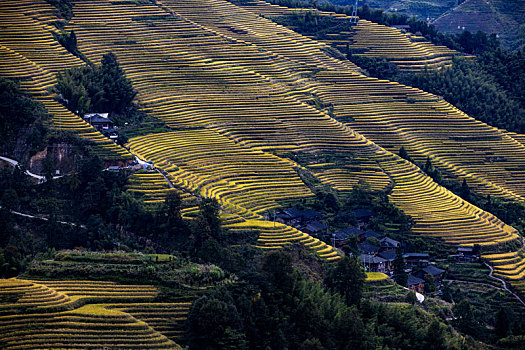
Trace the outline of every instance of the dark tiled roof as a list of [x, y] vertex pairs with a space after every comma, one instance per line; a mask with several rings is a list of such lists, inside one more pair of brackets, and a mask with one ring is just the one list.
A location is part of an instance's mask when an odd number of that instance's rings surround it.
[[307, 220], [321, 217], [321, 214], [315, 211], [310, 209], [302, 210], [294, 208], [290, 208], [283, 210], [283, 212], [287, 217], [291, 219], [300, 218], [305, 219]]
[[85, 119], [91, 123], [113, 123], [109, 118], [105, 118], [98, 114], [94, 114], [94, 115], [87, 116]]
[[358, 245], [359, 250], [364, 253], [367, 254], [378, 251], [379, 249], [379, 247], [366, 242], [363, 243]]
[[379, 239], [384, 236], [380, 235], [382, 234], [376, 232], [372, 230], [366, 230], [364, 234], [365, 238], [373, 237]]
[[355, 227], [348, 227], [343, 229], [342, 229], [334, 233], [336, 239], [340, 240], [344, 240], [348, 238], [351, 234], [357, 237], [365, 232]]
[[435, 276], [439, 275], [445, 272], [445, 270], [440, 269], [433, 265], [429, 265], [421, 270], [427, 274], [431, 274], [429, 275]]
[[313, 219], [319, 217], [321, 217], [321, 215], [320, 213], [310, 209], [305, 209], [307, 210], [303, 210], [301, 216], [304, 219]]
[[322, 223], [318, 221], [313, 221], [306, 226], [305, 229], [310, 231], [313, 232], [322, 231], [326, 229], [328, 227]]
[[383, 237], [385, 238], [380, 239], [381, 245], [381, 247], [389, 248], [394, 247], [399, 247], [401, 243], [388, 237]]
[[362, 263], [367, 264], [375, 264], [384, 263], [386, 260], [378, 256], [367, 254], [363, 254], [359, 256], [359, 257]]
[[299, 218], [301, 215], [302, 211], [298, 209], [294, 208], [291, 208], [283, 210], [283, 213], [287, 216], [292, 219], [295, 218]]
[[409, 274], [408, 277], [408, 282], [407, 284], [408, 286], [420, 284], [425, 282], [421, 279], [412, 275], [413, 274]]
[[380, 252], [378, 255], [383, 258], [389, 261], [392, 261], [396, 259], [397, 253], [393, 250], [388, 250], [386, 251]]

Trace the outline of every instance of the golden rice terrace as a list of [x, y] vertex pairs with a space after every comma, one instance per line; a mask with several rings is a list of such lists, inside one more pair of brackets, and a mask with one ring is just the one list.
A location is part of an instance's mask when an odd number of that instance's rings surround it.
[[[21, 88], [42, 102], [52, 116], [52, 127], [70, 130], [96, 143], [98, 153], [107, 160], [137, 157], [151, 162], [164, 174], [135, 174], [127, 190], [143, 194], [148, 202], [160, 202], [169, 191], [179, 191], [185, 200], [192, 195], [215, 198], [223, 208], [224, 224], [232, 230], [252, 229], [260, 233], [256, 247], [273, 250], [299, 241], [323, 259], [336, 260], [341, 256], [331, 246], [292, 227], [266, 220], [265, 213], [282, 206], [285, 201], [312, 197], [312, 191], [299, 175], [306, 170], [337, 191], [348, 191], [362, 178], [375, 190], [391, 189], [389, 199], [414, 220], [413, 233], [438, 238], [451, 245], [499, 247], [502, 243], [520, 240], [519, 233], [497, 217], [474, 206], [439, 185], [416, 166], [394, 154], [402, 145], [418, 162], [430, 158], [433, 164], [449, 177], [466, 183], [480, 194], [525, 201], [525, 146], [522, 137], [475, 120], [437, 96], [398, 83], [366, 77], [353, 63], [326, 54], [329, 43], [314, 40], [275, 23], [260, 14], [278, 15], [284, 10], [257, 0], [253, 6], [240, 7], [224, 0], [158, 0], [154, 1], [92, 0], [73, 1], [73, 15], [63, 29], [76, 32], [79, 51], [92, 62], [99, 62], [103, 55], [112, 51], [137, 93], [136, 98], [148, 115], [166, 123], [170, 131], [131, 138], [125, 148], [117, 145], [56, 101], [48, 88], [55, 84], [57, 72], [86, 64], [66, 50], [53, 38], [58, 12], [43, 0], [0, 1], [0, 76], [22, 78]], [[9, 348], [62, 347], [63, 332], [78, 345], [113, 346], [121, 337], [111, 337], [113, 325], [119, 324], [118, 333], [139, 334], [144, 343], [121, 343], [126, 348], [176, 348], [176, 343], [147, 320], [148, 310], [186, 307], [153, 303], [155, 288], [104, 284], [96, 288], [90, 282], [50, 283], [14, 279], [1, 282], [0, 294], [16, 293], [24, 296], [1, 308], [35, 307], [35, 312], [0, 316], [1, 342]], [[411, 52], [416, 59], [401, 59], [398, 63], [413, 71], [426, 64], [450, 63], [450, 52], [427, 43], [412, 40], [394, 29], [359, 20], [353, 42], [374, 57], [394, 57], [398, 51]], [[521, 252], [499, 252], [485, 257], [494, 264], [496, 274], [524, 290], [525, 260]], [[289, 151], [317, 155], [336, 154], [350, 157], [353, 164], [299, 164], [285, 156]], [[17, 327], [30, 319], [39, 327], [23, 331]], [[77, 308], [70, 312], [59, 308], [74, 304]], [[121, 306], [119, 297], [134, 301]], [[314, 107], [313, 100], [332, 108]], [[163, 176], [169, 179], [173, 187], [166, 186]], [[86, 297], [91, 303], [81, 307]], [[95, 300], [102, 294], [104, 303]]]

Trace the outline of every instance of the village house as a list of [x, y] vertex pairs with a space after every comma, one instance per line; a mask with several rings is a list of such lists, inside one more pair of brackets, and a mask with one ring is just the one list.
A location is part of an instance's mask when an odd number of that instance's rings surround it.
[[369, 238], [375, 238], [379, 240], [383, 237], [383, 235], [372, 230], [368, 230], [364, 232], [364, 238], [365, 240]]
[[416, 292], [423, 293], [424, 291], [424, 280], [421, 279], [411, 274], [408, 275], [407, 287], [411, 290], [415, 291]]
[[474, 247], [461, 247], [461, 246], [457, 248], [456, 257], [456, 261], [461, 262], [472, 262], [477, 261], [478, 257], [475, 253]]
[[369, 224], [370, 220], [371, 217], [374, 216], [374, 212], [368, 209], [364, 208], [361, 208], [357, 209], [351, 210], [357, 220], [358, 224], [358, 227], [361, 228], [365, 227]]
[[99, 130], [108, 129], [113, 129], [114, 125], [113, 121], [111, 121], [108, 117], [108, 113], [91, 113], [89, 114], [85, 114], [84, 117], [85, 120], [94, 127]]
[[395, 240], [388, 237], [384, 237], [379, 240], [381, 244], [380, 247], [380, 251], [390, 251], [388, 250], [396, 251], [400, 246], [400, 242]]
[[358, 249], [364, 254], [368, 254], [375, 255], [379, 252], [379, 248], [381, 247], [368, 243], [369, 242], [363, 242], [365, 243], [358, 244]]
[[394, 250], [386, 250], [378, 253], [378, 256], [384, 259], [385, 259], [385, 263], [386, 271], [389, 272], [393, 272], [394, 267], [393, 263], [398, 253]]
[[303, 210], [295, 208], [289, 208], [284, 210], [276, 216], [276, 220], [287, 224], [295, 226], [300, 225], [306, 225], [314, 221], [322, 219], [322, 214], [313, 210], [309, 209]]
[[364, 242], [364, 236], [365, 232], [355, 227], [348, 227], [343, 229], [342, 229], [333, 233], [332, 234], [332, 238], [336, 246], [338, 247], [346, 244], [346, 241], [353, 235], [356, 239], [356, 243], [360, 243]]
[[370, 272], [378, 272], [385, 273], [386, 271], [386, 263], [385, 259], [381, 258], [381, 257], [369, 254], [363, 254], [359, 256], [360, 260], [364, 265], [366, 270]]
[[304, 232], [313, 235], [318, 235], [322, 234], [326, 231], [327, 227], [327, 226], [319, 221], [315, 220], [307, 224], [302, 230]]
[[430, 264], [430, 258], [428, 253], [405, 253], [404, 255], [403, 253], [403, 258], [407, 267], [410, 268], [424, 267]]
[[425, 267], [417, 270], [417, 271], [413, 273], [414, 276], [419, 278], [424, 279], [424, 276], [428, 274], [432, 276], [433, 276], [436, 286], [440, 286], [442, 282], [445, 271], [445, 270], [440, 269], [433, 265], [429, 265]]

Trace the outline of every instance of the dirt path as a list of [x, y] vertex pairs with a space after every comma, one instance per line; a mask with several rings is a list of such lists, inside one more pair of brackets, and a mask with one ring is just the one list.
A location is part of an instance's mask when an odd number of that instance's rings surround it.
[[[32, 215], [16, 211], [12, 210], [10, 210], [10, 213], [20, 216], [29, 218], [42, 220], [45, 221], [49, 221], [49, 219], [45, 217], [37, 215]], [[86, 228], [86, 226], [84, 225], [79, 225], [75, 223], [62, 221], [55, 221], [58, 223], [75, 227]], [[1, 209], [1, 205], [0, 207]]]
[[493, 276], [493, 267], [488, 264], [484, 262], [484, 263], [490, 270], [489, 277], [498, 281], [502, 283], [503, 288], [515, 297], [521, 304], [525, 306], [525, 303], [520, 297], [507, 287], [507, 285], [506, 281], [500, 278]]
[[[25, 170], [25, 173], [29, 176], [39, 180], [40, 183], [46, 181], [44, 176], [39, 175], [32, 173], [29, 170]], [[0, 155], [0, 160], [6, 161], [15, 167], [20, 167], [19, 162], [13, 159], [7, 157], [1, 156]], [[61, 177], [63, 176], [54, 176], [53, 179], [56, 179]]]

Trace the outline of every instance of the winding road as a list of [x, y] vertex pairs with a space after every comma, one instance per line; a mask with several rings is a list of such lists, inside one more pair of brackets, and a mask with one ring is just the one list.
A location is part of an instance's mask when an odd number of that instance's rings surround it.
[[[31, 177], [39, 180], [39, 182], [43, 182], [46, 181], [45, 176], [38, 175], [33, 173], [26, 169], [25, 172], [27, 175]], [[6, 161], [7, 162], [16, 167], [18, 167], [20, 168], [19, 162], [13, 159], [7, 157], [1, 156], [0, 155], [0, 160]], [[63, 176], [54, 176], [53, 179], [56, 179], [61, 177]]]
[[496, 280], [501, 282], [504, 289], [513, 295], [521, 304], [525, 306], [525, 303], [520, 297], [507, 287], [506, 281], [497, 277], [493, 276], [493, 267], [488, 264], [484, 262], [484, 263], [490, 270], [489, 277]]

